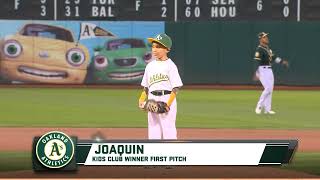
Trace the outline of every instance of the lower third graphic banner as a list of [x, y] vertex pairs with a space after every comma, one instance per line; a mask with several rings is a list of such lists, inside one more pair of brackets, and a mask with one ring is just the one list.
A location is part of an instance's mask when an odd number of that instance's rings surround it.
[[77, 164], [82, 165], [174, 165], [263, 165], [268, 164], [279, 165], [289, 163], [297, 145], [297, 140], [217, 140], [213, 141], [205, 140], [179, 141], [117, 141], [116, 140], [100, 142], [80, 141], [77, 143], [76, 150]]

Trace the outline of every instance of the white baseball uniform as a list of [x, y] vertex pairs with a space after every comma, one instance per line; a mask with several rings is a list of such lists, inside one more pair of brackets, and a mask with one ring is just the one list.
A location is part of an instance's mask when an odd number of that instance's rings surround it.
[[277, 63], [281, 63], [281, 58], [276, 56], [275, 55], [269, 47], [270, 46], [265, 46], [259, 45], [256, 50], [254, 59], [258, 61], [259, 62], [259, 66], [256, 72], [256, 75], [259, 79], [264, 88], [264, 90], [261, 95], [257, 104], [257, 108], [261, 108], [265, 110], [265, 112], [271, 112], [272, 96], [274, 85], [274, 76], [271, 65], [273, 61]]
[[[170, 93], [162, 95], [155, 95], [151, 93], [155, 91], [158, 92], [163, 92], [163, 90], [168, 91], [172, 91], [173, 88], [183, 86], [177, 67], [170, 58], [164, 61], [158, 60], [154, 60], [149, 63], [146, 67], [144, 75], [141, 84], [143, 87], [147, 87], [149, 91], [148, 94], [148, 99], [153, 99], [159, 101], [167, 102], [170, 96]], [[177, 139], [176, 121], [177, 105], [176, 98], [172, 103], [170, 107], [170, 111], [166, 113], [160, 114], [148, 112], [148, 139]]]
[[257, 71], [259, 79], [264, 88], [264, 90], [261, 95], [257, 104], [258, 107], [264, 108], [265, 112], [267, 112], [271, 111], [272, 97], [273, 90], [274, 86], [274, 77], [273, 72], [271, 68], [271, 66], [259, 66], [258, 70]]

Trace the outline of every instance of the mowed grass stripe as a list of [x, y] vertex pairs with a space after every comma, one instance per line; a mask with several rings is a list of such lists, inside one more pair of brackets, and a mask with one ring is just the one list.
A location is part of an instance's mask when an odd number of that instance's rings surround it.
[[[137, 102], [141, 92], [141, 89], [87, 89], [23, 88], [0, 89], [0, 126], [7, 127], [147, 127], [147, 119], [146, 114], [138, 109]], [[255, 105], [262, 91], [250, 90], [187, 90], [182, 89], [178, 95], [178, 104], [177, 127], [202, 128], [232, 128], [255, 129], [315, 129], [320, 128], [319, 114], [320, 104], [320, 91], [275, 91], [273, 95], [273, 109], [278, 113], [274, 116], [268, 115], [256, 115], [254, 112]]]

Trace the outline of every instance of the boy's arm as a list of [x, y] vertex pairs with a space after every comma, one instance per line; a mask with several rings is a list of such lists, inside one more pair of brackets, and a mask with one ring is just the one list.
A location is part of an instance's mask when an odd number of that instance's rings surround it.
[[148, 92], [148, 88], [146, 87], [145, 86], [140, 96], [139, 101], [140, 102], [144, 102], [146, 99], [148, 95], [147, 96]]
[[148, 88], [146, 87], [145, 86], [139, 98], [139, 108], [143, 109], [144, 107], [144, 103], [148, 96]]
[[178, 93], [179, 87], [174, 87], [176, 88], [173, 88], [167, 103], [168, 106], [170, 107], [172, 103], [176, 97], [177, 93]]

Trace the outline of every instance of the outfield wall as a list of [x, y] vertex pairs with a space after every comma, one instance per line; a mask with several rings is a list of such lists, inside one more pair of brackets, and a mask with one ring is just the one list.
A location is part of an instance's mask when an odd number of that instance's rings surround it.
[[255, 49], [258, 43], [257, 33], [262, 31], [270, 33], [270, 44], [273, 51], [282, 58], [288, 59], [290, 66], [289, 70], [279, 65], [274, 65], [273, 68], [275, 75], [275, 84], [290, 85], [320, 85], [320, 59], [318, 54], [319, 48], [318, 42], [320, 41], [320, 22], [260, 22], [202, 22], [200, 23], [166, 23], [166, 29], [167, 33], [173, 36], [174, 44], [172, 55], [179, 67], [183, 77], [184, 82], [194, 84], [212, 83], [217, 84], [255, 84], [252, 80], [252, 76], [255, 69], [255, 63], [253, 59]]
[[[291, 68], [287, 69], [279, 65], [274, 65], [275, 83], [279, 85], [307, 85], [320, 86], [320, 72], [318, 68], [320, 64], [318, 53], [318, 43], [320, 39], [320, 22], [204, 22], [194, 23], [186, 22], [182, 23], [146, 22], [117, 22], [107, 21], [90, 22], [115, 36], [111, 36], [88, 38], [89, 37], [80, 38], [80, 34], [86, 32], [81, 29], [83, 23], [89, 23], [78, 21], [20, 21], [0, 20], [1, 27], [0, 36], [1, 49], [0, 54], [0, 84], [22, 83], [79, 84], [140, 84], [143, 71], [149, 61], [151, 50], [146, 38], [164, 31], [173, 38], [173, 46], [170, 56], [177, 64], [184, 84], [236, 84], [240, 85], [257, 84], [252, 79], [255, 69], [256, 63], [253, 59], [255, 49], [258, 43], [257, 33], [262, 31], [269, 32], [271, 47], [276, 54], [288, 60]], [[74, 59], [74, 63], [67, 59], [70, 48], [81, 48], [87, 58], [82, 65], [79, 59]], [[6, 39], [19, 41], [22, 47], [21, 55], [14, 57], [16, 50], [6, 45]], [[51, 26], [46, 29], [38, 25], [29, 30], [24, 30], [27, 38], [15, 37], [22, 30], [26, 24], [42, 24]], [[73, 34], [73, 42], [67, 40], [68, 36], [58, 39], [53, 39], [51, 32], [60, 32], [63, 31]], [[105, 57], [106, 65], [102, 63], [97, 65], [96, 60], [97, 55]], [[41, 35], [32, 35], [32, 31], [41, 29]], [[13, 53], [11, 58], [6, 55], [5, 48]], [[59, 78], [72, 77], [71, 79], [59, 81]], [[106, 49], [108, 44], [118, 49]], [[137, 63], [130, 64], [130, 62], [135, 58]], [[124, 44], [129, 39], [131, 43]]]

